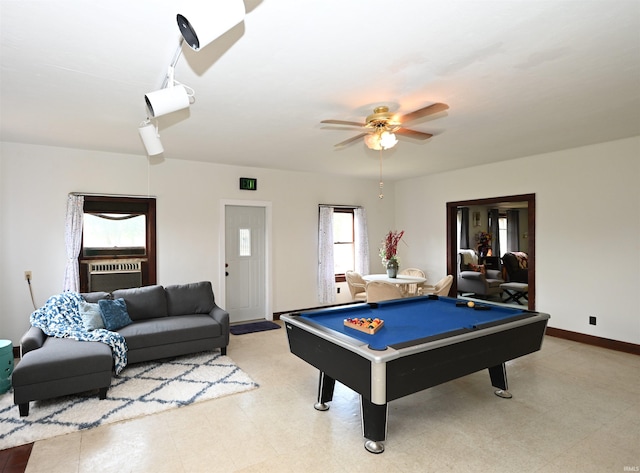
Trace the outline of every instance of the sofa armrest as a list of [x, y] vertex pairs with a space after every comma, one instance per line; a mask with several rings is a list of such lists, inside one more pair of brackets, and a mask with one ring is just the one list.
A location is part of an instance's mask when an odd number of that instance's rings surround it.
[[23, 336], [20, 343], [21, 349], [21, 357], [30, 351], [35, 350], [41, 348], [47, 336], [40, 328], [34, 327], [32, 326]]
[[489, 280], [490, 279], [502, 280], [502, 272], [499, 270], [495, 270], [487, 269], [486, 272], [486, 276]]
[[228, 345], [230, 329], [229, 313], [225, 310], [218, 306], [214, 302], [214, 308], [210, 311], [209, 315], [221, 325], [222, 334], [226, 337]]
[[480, 272], [472, 271], [463, 271], [461, 272], [460, 273], [460, 277], [464, 279], [482, 281], [486, 279], [484, 275]]

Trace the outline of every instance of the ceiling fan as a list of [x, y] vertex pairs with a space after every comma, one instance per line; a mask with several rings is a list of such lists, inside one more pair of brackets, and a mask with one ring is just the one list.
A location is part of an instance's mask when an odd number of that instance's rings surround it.
[[421, 140], [425, 140], [431, 138], [432, 134], [427, 133], [405, 128], [404, 124], [448, 109], [449, 105], [442, 103], [436, 103], [400, 116], [390, 112], [388, 106], [380, 106], [373, 109], [374, 113], [366, 117], [366, 122], [362, 123], [340, 120], [334, 120], [332, 119], [320, 121], [324, 124], [344, 125], [361, 128], [364, 131], [357, 135], [334, 145], [336, 147], [343, 147], [352, 143], [364, 137], [365, 142], [370, 149], [388, 149], [394, 146], [397, 142], [395, 135], [407, 136]]

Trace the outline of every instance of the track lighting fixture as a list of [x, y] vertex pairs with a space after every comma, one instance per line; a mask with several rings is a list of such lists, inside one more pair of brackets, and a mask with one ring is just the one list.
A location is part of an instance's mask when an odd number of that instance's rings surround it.
[[154, 118], [189, 107], [194, 97], [195, 93], [193, 89], [174, 80], [174, 65], [168, 67], [169, 68], [165, 84], [162, 89], [145, 94], [145, 100], [150, 118]]
[[141, 123], [138, 130], [148, 155], [149, 156], [154, 156], [163, 153], [164, 149], [160, 139], [157, 127], [148, 119]]
[[241, 22], [245, 15], [245, 6], [243, 0], [226, 0], [215, 2], [207, 2], [200, 0], [181, 1], [180, 11], [177, 15], [177, 24], [184, 39], [193, 50], [198, 51], [206, 46]]
[[182, 52], [182, 45], [185, 40], [193, 50], [198, 51], [225, 33], [243, 20], [245, 13], [245, 8], [243, 0], [226, 0], [210, 3], [199, 0], [185, 0], [180, 8], [181, 12], [177, 14], [177, 23], [182, 36], [172, 62], [168, 69], [168, 73], [163, 82], [162, 87], [158, 90], [145, 94], [145, 100], [147, 111], [147, 117], [139, 126], [138, 130], [148, 155], [154, 156], [165, 152], [160, 139], [157, 126], [152, 120], [164, 115], [188, 108], [194, 100], [195, 93], [193, 89], [174, 80], [175, 66]]

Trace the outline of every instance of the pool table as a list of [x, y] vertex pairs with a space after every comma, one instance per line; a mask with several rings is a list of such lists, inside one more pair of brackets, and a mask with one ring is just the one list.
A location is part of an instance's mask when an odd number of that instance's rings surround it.
[[[282, 315], [291, 352], [318, 369], [320, 377], [316, 410], [328, 410], [327, 402], [332, 400], [336, 380], [360, 394], [363, 433], [365, 438], [365, 448], [371, 453], [383, 453], [386, 438], [388, 402], [425, 389], [487, 368], [497, 396], [510, 398], [504, 362], [540, 350], [548, 319], [548, 314], [484, 303], [469, 307], [465, 301], [448, 297], [429, 295], [374, 303], [363, 303]], [[379, 330], [371, 334], [346, 326], [343, 321], [355, 318], [378, 318], [384, 322]]]

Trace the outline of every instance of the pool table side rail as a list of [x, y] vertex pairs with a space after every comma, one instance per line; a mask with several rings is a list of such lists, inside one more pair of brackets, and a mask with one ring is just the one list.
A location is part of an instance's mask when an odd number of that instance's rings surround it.
[[509, 318], [506, 322], [495, 324], [487, 324], [487, 326], [474, 329], [465, 329], [446, 333], [411, 342], [393, 345], [384, 350], [373, 350], [364, 342], [296, 315], [282, 315], [281, 320], [285, 321], [285, 328], [289, 324], [296, 326], [317, 336], [331, 341], [345, 349], [358, 354], [376, 363], [388, 362], [400, 357], [465, 341], [469, 339], [480, 338], [488, 334], [538, 322], [544, 322], [545, 329], [549, 315], [544, 313], [526, 312], [520, 317]]
[[387, 362], [386, 379], [386, 400], [390, 401], [476, 372], [498, 366], [509, 361], [540, 350], [548, 319], [541, 319], [532, 324], [516, 325], [504, 330], [491, 332], [484, 337], [468, 338], [459, 342], [441, 346], [435, 349], [418, 352]]
[[309, 329], [310, 327], [300, 327], [286, 320], [285, 324], [291, 353], [297, 356], [322, 372], [369, 399], [372, 382], [372, 376], [371, 361], [354, 350], [346, 348], [340, 344], [331, 341]]

